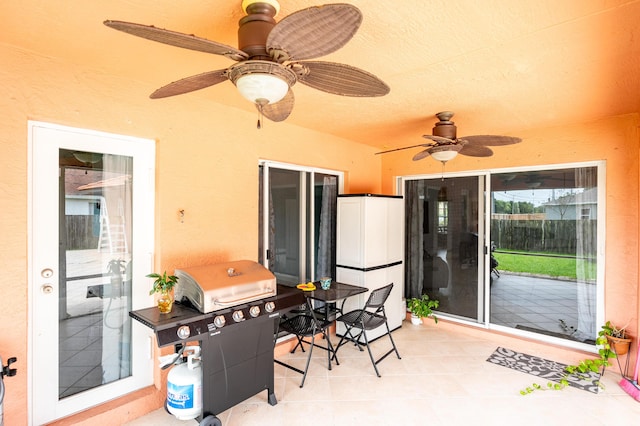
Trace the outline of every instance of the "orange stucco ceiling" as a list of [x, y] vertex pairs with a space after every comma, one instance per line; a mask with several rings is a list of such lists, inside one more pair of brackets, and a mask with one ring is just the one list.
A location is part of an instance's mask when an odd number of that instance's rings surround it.
[[[467, 0], [453, 1], [431, 0], [406, 1], [348, 0], [363, 12], [364, 20], [357, 34], [344, 48], [320, 60], [346, 63], [372, 72], [392, 87], [389, 95], [379, 98], [348, 98], [323, 93], [298, 83], [294, 88], [297, 103], [286, 123], [308, 127], [383, 149], [422, 143], [421, 134], [430, 133], [437, 111], [454, 110], [459, 136], [474, 134], [517, 134], [518, 130], [586, 122], [640, 110], [640, 0]], [[184, 77], [232, 65], [226, 58], [159, 44], [109, 29], [102, 24], [105, 18], [147, 24], [187, 33], [235, 46], [238, 20], [243, 16], [239, 0], [130, 0], [46, 2], [39, 0], [0, 3], [0, 16], [4, 16], [0, 42], [33, 53], [73, 63], [100, 74], [137, 81], [149, 93], [163, 85]], [[229, 81], [194, 93], [148, 102], [168, 102], [174, 109], [195, 98], [253, 111], [253, 106], [243, 100]], [[280, 18], [300, 9], [323, 3], [315, 0], [281, 0]]]

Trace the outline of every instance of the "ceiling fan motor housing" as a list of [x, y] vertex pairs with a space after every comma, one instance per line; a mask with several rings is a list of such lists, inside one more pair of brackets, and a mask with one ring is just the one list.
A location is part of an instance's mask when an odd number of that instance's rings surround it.
[[256, 2], [247, 5], [246, 9], [247, 15], [239, 20], [238, 37], [238, 48], [248, 54], [250, 59], [270, 60], [271, 59], [266, 50], [266, 44], [268, 36], [276, 24], [274, 17], [277, 13], [276, 9], [272, 4], [265, 2]]
[[446, 111], [436, 114], [437, 118], [441, 121], [435, 123], [435, 125], [432, 130], [432, 135], [447, 138], [452, 140], [456, 140], [457, 134], [457, 128], [454, 122], [449, 120], [452, 118], [453, 114], [454, 113]]

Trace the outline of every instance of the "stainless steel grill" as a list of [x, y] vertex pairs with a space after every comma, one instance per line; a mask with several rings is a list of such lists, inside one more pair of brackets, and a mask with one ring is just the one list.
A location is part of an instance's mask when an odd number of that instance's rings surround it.
[[267, 399], [272, 406], [277, 403], [274, 390], [273, 365], [274, 334], [280, 315], [304, 303], [304, 297], [301, 291], [287, 286], [277, 285], [272, 273], [257, 263], [245, 260], [176, 270], [175, 274], [179, 277], [174, 308], [170, 314], [160, 314], [156, 307], [129, 312], [130, 316], [154, 330], [158, 346], [179, 345], [197, 341], [201, 348], [201, 359], [203, 379], [203, 414], [196, 419], [203, 424], [210, 424], [211, 418], [240, 402], [266, 389]]
[[175, 274], [179, 279], [180, 284], [176, 291], [176, 300], [188, 299], [200, 312], [209, 313], [219, 309], [266, 298], [277, 294], [276, 277], [268, 270], [258, 263], [246, 260], [192, 267], [183, 269], [176, 269]]

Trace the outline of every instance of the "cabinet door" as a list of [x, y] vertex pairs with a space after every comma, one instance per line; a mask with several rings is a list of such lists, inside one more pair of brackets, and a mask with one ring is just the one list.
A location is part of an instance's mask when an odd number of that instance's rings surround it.
[[374, 196], [362, 196], [352, 197], [338, 197], [337, 254], [337, 265], [367, 268], [382, 266], [403, 260], [403, 232], [404, 216], [403, 199], [398, 197]]

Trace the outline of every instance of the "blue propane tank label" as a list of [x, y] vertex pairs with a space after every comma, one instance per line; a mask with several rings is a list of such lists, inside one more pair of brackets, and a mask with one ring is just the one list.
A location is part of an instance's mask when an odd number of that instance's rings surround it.
[[181, 409], [190, 409], [194, 407], [194, 384], [184, 385], [175, 385], [174, 383], [168, 382], [167, 385], [167, 405], [174, 408]]

